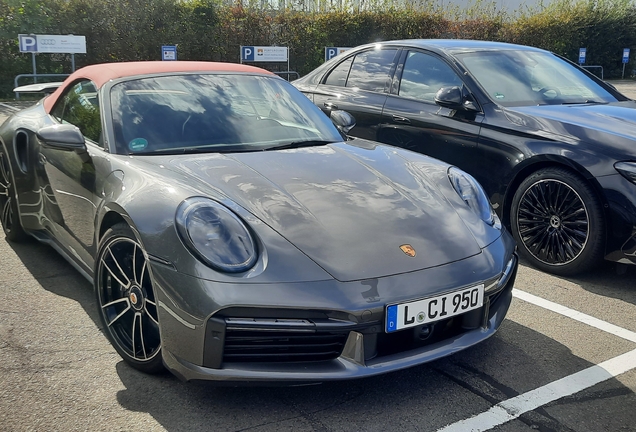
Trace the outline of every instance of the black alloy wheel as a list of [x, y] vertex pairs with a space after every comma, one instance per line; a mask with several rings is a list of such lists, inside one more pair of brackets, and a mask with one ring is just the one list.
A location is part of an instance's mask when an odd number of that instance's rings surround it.
[[0, 222], [7, 239], [14, 242], [24, 241], [27, 237], [21, 225], [18, 213], [18, 209], [12, 179], [8, 157], [0, 147]]
[[604, 215], [600, 201], [592, 189], [583, 178], [564, 168], [553, 167], [539, 170], [524, 180], [519, 187], [514, 196], [511, 209], [511, 221], [512, 233], [519, 246], [520, 254], [536, 267], [547, 272], [562, 275], [573, 275], [590, 269], [602, 259], [605, 230]]
[[405, 132], [395, 129], [386, 128], [382, 132], [378, 134], [378, 141], [401, 148], [416, 151], [417, 143], [413, 139], [411, 135]]
[[158, 318], [158, 310], [147, 259], [143, 249], [128, 226], [124, 224], [117, 224], [108, 230], [101, 241], [97, 257], [94, 285], [100, 317], [104, 326], [104, 331], [115, 348], [125, 361], [135, 368], [147, 373], [156, 373], [164, 370], [161, 354], [161, 343]]

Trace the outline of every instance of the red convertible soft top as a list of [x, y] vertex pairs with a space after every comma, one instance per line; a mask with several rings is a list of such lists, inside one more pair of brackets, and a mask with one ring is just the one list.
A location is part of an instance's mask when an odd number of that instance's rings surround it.
[[251, 66], [233, 63], [209, 62], [183, 61], [150, 61], [146, 62], [128, 62], [97, 64], [84, 67], [71, 74], [58, 89], [45, 99], [43, 103], [45, 109], [48, 113], [68, 84], [79, 79], [88, 79], [94, 82], [97, 88], [101, 88], [103, 84], [111, 80], [124, 77], [159, 73], [182, 72], [240, 72], [274, 74], [263, 69]]

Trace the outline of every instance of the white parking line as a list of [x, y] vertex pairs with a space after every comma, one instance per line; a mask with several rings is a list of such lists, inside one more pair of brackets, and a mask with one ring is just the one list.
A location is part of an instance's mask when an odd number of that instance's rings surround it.
[[636, 343], [636, 333], [601, 320], [561, 305], [544, 299], [523, 291], [517, 289], [513, 289], [513, 296], [525, 301], [568, 317], [596, 328]]
[[[525, 413], [536, 409], [553, 401], [576, 393], [636, 368], [636, 349], [543, 386], [497, 404], [487, 411], [467, 419], [449, 425], [436, 432], [472, 432], [485, 431], [515, 419]], [[558, 304], [517, 289], [513, 289], [513, 295], [527, 302], [531, 303], [628, 340], [636, 343], [636, 333], [630, 331]]]
[[560, 398], [571, 395], [628, 371], [636, 367], [636, 349], [611, 359], [528, 392], [502, 402], [485, 412], [465, 420], [454, 423], [438, 430], [438, 432], [472, 432], [485, 431], [515, 419], [527, 412], [531, 411]]

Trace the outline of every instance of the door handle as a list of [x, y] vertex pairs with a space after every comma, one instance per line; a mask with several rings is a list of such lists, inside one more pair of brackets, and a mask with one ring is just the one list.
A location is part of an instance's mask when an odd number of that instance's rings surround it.
[[393, 121], [396, 123], [405, 124], [409, 124], [411, 123], [409, 119], [408, 118], [396, 115], [392, 115]]
[[324, 102], [323, 106], [327, 109], [332, 110], [337, 110], [338, 108], [339, 107], [335, 104], [331, 102]]

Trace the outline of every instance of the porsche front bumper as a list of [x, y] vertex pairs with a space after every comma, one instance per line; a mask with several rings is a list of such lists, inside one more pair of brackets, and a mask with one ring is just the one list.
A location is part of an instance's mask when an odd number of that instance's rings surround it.
[[[230, 382], [274, 382], [296, 384], [366, 377], [406, 368], [447, 356], [481, 342], [494, 334], [500, 326], [509, 308], [518, 264], [512, 239], [507, 233], [477, 255], [454, 263], [415, 272], [376, 279], [344, 283], [333, 280], [315, 282], [274, 284], [232, 284], [212, 282], [184, 275], [164, 266], [153, 264], [153, 275], [158, 296], [163, 358], [167, 368], [183, 380], [212, 380]], [[388, 334], [384, 331], [386, 304], [428, 297], [472, 285], [483, 282], [487, 288], [483, 307], [448, 319]]]

